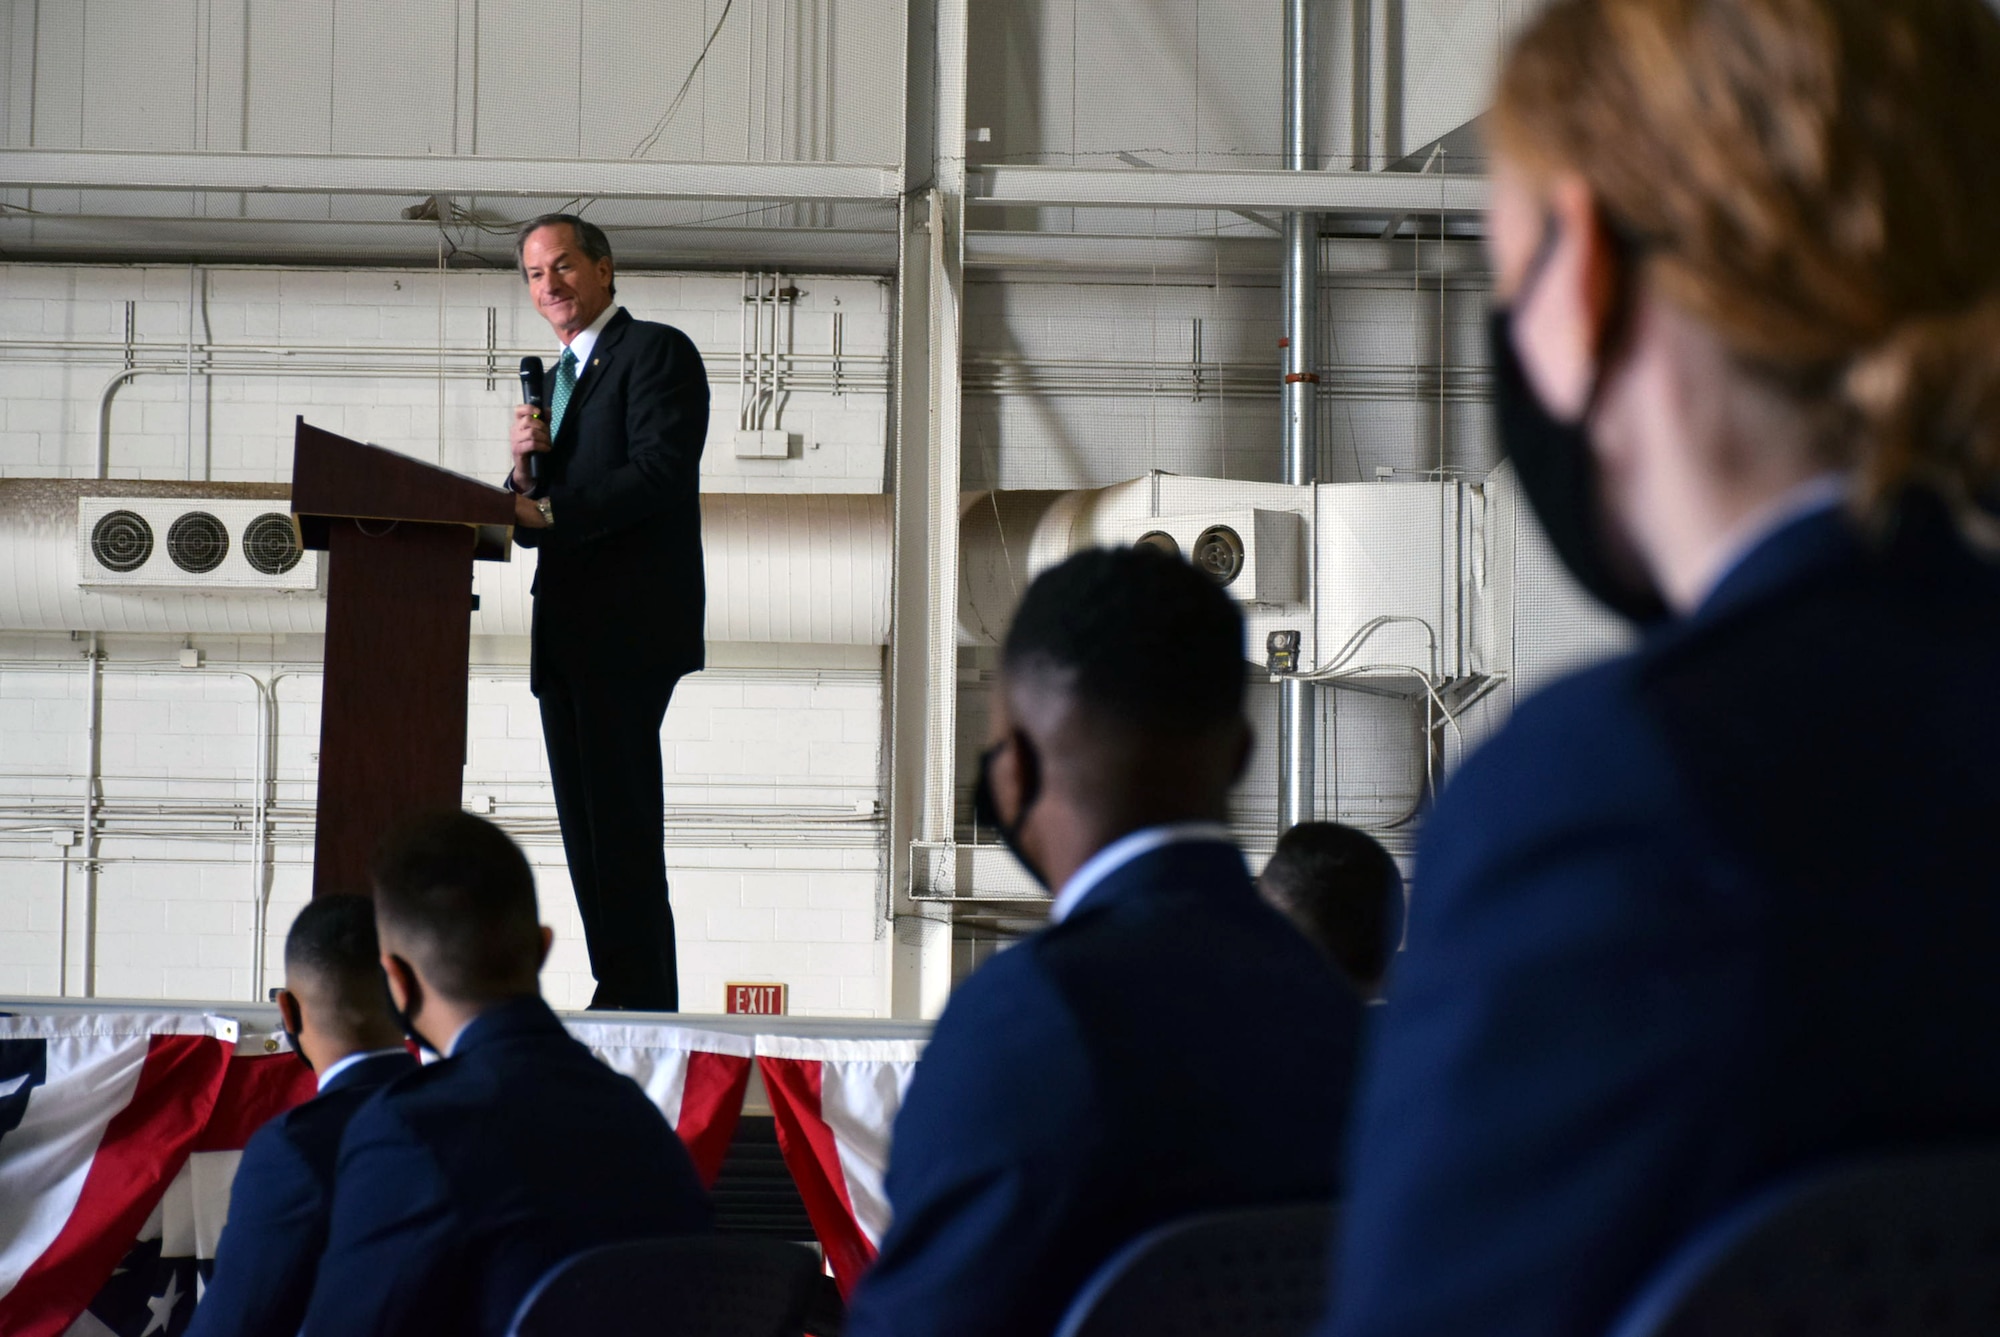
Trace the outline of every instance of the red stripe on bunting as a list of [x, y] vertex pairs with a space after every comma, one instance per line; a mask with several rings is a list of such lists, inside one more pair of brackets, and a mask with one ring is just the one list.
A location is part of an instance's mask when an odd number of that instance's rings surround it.
[[760, 1056], [756, 1058], [769, 1095], [779, 1145], [843, 1297], [848, 1297], [877, 1254], [858, 1224], [839, 1158], [837, 1139], [822, 1114], [822, 1062]]
[[207, 1036], [153, 1036], [131, 1101], [109, 1122], [75, 1206], [58, 1236], [0, 1302], [0, 1332], [13, 1337], [60, 1337], [105, 1284], [172, 1179], [180, 1171], [221, 1092], [232, 1046]]
[[266, 1122], [317, 1095], [317, 1076], [296, 1054], [288, 1052], [272, 1055], [238, 1055], [229, 1062], [214, 1112], [190, 1150], [198, 1152], [242, 1150], [252, 1135]]
[[751, 1068], [751, 1057], [696, 1051], [690, 1052], [676, 1132], [688, 1149], [704, 1188], [713, 1188], [740, 1119]]

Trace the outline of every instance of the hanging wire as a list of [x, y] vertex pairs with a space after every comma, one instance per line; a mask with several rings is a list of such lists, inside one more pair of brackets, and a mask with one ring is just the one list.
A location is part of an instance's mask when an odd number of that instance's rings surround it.
[[733, 7], [734, 0], [725, 0], [722, 10], [705, 43], [672, 100], [649, 132], [629, 154], [629, 158], [638, 158], [650, 151], [681, 106], [705, 61]]

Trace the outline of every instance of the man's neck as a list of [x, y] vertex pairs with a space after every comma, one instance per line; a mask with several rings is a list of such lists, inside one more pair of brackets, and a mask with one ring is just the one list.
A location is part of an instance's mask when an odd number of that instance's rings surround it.
[[322, 1082], [326, 1081], [326, 1076], [348, 1060], [362, 1056], [402, 1047], [404, 1042], [399, 1032], [386, 1029], [378, 1033], [343, 1039], [328, 1052], [320, 1053], [317, 1068]]

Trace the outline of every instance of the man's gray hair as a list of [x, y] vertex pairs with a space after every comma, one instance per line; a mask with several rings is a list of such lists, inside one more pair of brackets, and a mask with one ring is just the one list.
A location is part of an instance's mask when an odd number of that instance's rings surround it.
[[525, 223], [518, 231], [515, 246], [517, 267], [526, 281], [524, 254], [526, 241], [535, 232], [546, 227], [564, 225], [569, 226], [578, 247], [591, 262], [612, 259], [611, 247], [604, 231], [596, 225], [578, 216], [565, 213], [553, 213], [539, 216]]

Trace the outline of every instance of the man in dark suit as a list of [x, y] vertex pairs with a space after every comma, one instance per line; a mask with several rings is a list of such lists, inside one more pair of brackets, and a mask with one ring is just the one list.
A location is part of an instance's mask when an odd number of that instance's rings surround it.
[[855, 1293], [849, 1337], [919, 1334], [1025, 1337], [1052, 1332], [1073, 1295], [1117, 1248], [1154, 1225], [1207, 1209], [1330, 1198], [1362, 1004], [1304, 937], [1259, 898], [1223, 820], [1248, 753], [1242, 620], [1230, 598], [1189, 564], [1150, 549], [1084, 552], [1041, 576], [1029, 589], [1007, 637], [981, 778], [981, 814], [1045, 887], [1058, 888], [1049, 928], [995, 958], [957, 990], [935, 1030], [897, 1120], [886, 1185], [894, 1220], [875, 1267]]
[[660, 726], [678, 680], [704, 666], [704, 585], [698, 472], [707, 430], [709, 389], [701, 356], [687, 336], [670, 326], [636, 320], [616, 303], [612, 256], [603, 231], [574, 215], [548, 215], [529, 222], [518, 235], [517, 258], [532, 299], [564, 346], [545, 387], [546, 415], [523, 404], [515, 410], [509, 485], [517, 494], [517, 542], [540, 553], [534, 585], [531, 685], [539, 700], [564, 848], [598, 988], [591, 1007], [673, 1011], [679, 1007], [674, 932], [665, 868]]
[[384, 972], [406, 1027], [421, 1043], [449, 1056], [388, 1087], [354, 1117], [341, 1144], [330, 1234], [304, 1327], [314, 1337], [502, 1334], [527, 1291], [555, 1264], [594, 1245], [707, 1230], [709, 1211], [690, 1158], [661, 1113], [631, 1079], [608, 1069], [568, 1034], [538, 994], [536, 979], [552, 935], [539, 924], [527, 860], [502, 832], [477, 817], [456, 813], [417, 820], [391, 836], [375, 868], [376, 906]]
[[1364, 1000], [1379, 1001], [1389, 962], [1400, 946], [1405, 918], [1405, 883], [1394, 858], [1371, 834], [1339, 822], [1301, 822], [1283, 834], [1258, 880], [1259, 893], [1295, 923], [1340, 969]]
[[365, 896], [331, 895], [315, 899], [295, 918], [285, 945], [286, 986], [277, 996], [282, 1022], [300, 1059], [320, 1074], [318, 1096], [270, 1121], [249, 1140], [239, 1163], [213, 1272], [188, 1331], [196, 1337], [296, 1337], [304, 1315], [327, 1234], [338, 1146], [351, 1117], [378, 1089], [418, 1067], [388, 1007], [380, 968], [373, 905]]

